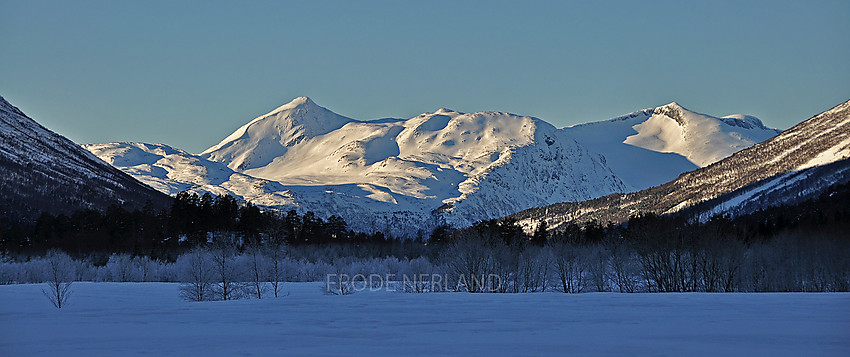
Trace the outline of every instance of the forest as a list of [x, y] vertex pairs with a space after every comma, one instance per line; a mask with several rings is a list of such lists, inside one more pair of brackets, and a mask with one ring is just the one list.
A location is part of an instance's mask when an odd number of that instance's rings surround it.
[[419, 292], [461, 291], [507, 293], [554, 291], [569, 293], [613, 291], [627, 293], [637, 292], [850, 291], [850, 212], [850, 185], [841, 184], [830, 187], [823, 195], [797, 204], [774, 207], [737, 217], [717, 216], [706, 219], [684, 215], [638, 215], [621, 224], [591, 222], [548, 229], [543, 221], [528, 233], [512, 218], [484, 221], [462, 230], [439, 227], [425, 240], [398, 239], [379, 233], [353, 233], [337, 215], [323, 219], [310, 212], [268, 212], [230, 197], [179, 193], [170, 209], [159, 212], [147, 208], [130, 212], [114, 205], [104, 212], [81, 211], [69, 216], [44, 214], [32, 226], [4, 226], [0, 232], [0, 284], [58, 280], [46, 273], [48, 267], [65, 266], [62, 278], [69, 281], [160, 281], [181, 282], [186, 300], [220, 300], [277, 295], [281, 283], [292, 281], [327, 281], [328, 294], [356, 293], [357, 283], [375, 285], [365, 277], [381, 276], [381, 285], [391, 281], [400, 291]]
[[103, 212], [95, 210], [82, 210], [70, 215], [44, 213], [31, 225], [0, 226], [0, 250], [12, 254], [39, 254], [55, 248], [75, 257], [104, 257], [114, 253], [121, 253], [171, 261], [188, 249], [213, 242], [215, 236], [226, 234], [236, 235], [245, 243], [279, 240], [293, 246], [340, 243], [356, 245], [368, 245], [389, 246], [403, 242], [386, 236], [381, 231], [372, 234], [358, 233], [349, 230], [345, 221], [336, 215], [323, 219], [310, 212], [300, 215], [294, 210], [284, 212], [262, 211], [254, 205], [238, 203], [232, 196], [224, 195], [213, 196], [208, 193], [201, 195], [182, 192], [177, 194], [169, 210], [157, 212], [147, 206], [140, 210], [129, 211], [119, 206], [113, 205]]

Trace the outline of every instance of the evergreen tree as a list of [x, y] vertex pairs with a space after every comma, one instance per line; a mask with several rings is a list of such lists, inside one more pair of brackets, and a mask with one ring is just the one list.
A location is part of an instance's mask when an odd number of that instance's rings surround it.
[[531, 238], [531, 242], [536, 245], [541, 246], [545, 245], [548, 238], [547, 224], [545, 220], [540, 220]]

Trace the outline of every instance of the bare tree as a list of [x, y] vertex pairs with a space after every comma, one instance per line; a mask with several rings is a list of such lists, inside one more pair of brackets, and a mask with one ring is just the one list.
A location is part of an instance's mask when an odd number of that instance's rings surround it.
[[445, 282], [442, 281], [442, 276], [436, 276], [436, 269], [430, 261], [423, 257], [418, 257], [407, 262], [406, 267], [402, 273], [402, 291], [407, 292], [422, 293], [426, 292], [441, 291], [445, 291]]
[[569, 243], [565, 238], [555, 238], [549, 241], [549, 245], [552, 249], [553, 260], [556, 274], [561, 286], [561, 290], [565, 293], [578, 293], [583, 291], [585, 286], [586, 281], [584, 277], [585, 269], [584, 258], [579, 250], [579, 247]]
[[250, 287], [251, 293], [259, 299], [262, 299], [263, 295], [267, 290], [266, 273], [268, 271], [266, 258], [263, 253], [262, 248], [259, 244], [255, 243], [250, 245], [246, 251], [247, 255], [248, 271], [250, 275]]
[[269, 242], [266, 252], [268, 259], [267, 269], [268, 269], [267, 275], [270, 280], [271, 285], [274, 296], [276, 298], [280, 296], [283, 283], [287, 278], [285, 262], [287, 255], [287, 249], [283, 239], [278, 236], [273, 236]]
[[61, 308], [67, 304], [67, 301], [72, 292], [70, 289], [75, 273], [74, 264], [71, 258], [63, 252], [53, 250], [48, 252], [45, 258], [46, 264], [45, 274], [47, 288], [41, 291], [56, 308]]
[[209, 251], [201, 247], [197, 247], [182, 256], [178, 261], [178, 265], [182, 266], [181, 276], [180, 294], [183, 299], [190, 301], [205, 301], [213, 299], [213, 279], [212, 264]]
[[149, 281], [154, 281], [153, 270], [155, 266], [155, 262], [146, 256], [137, 256], [133, 258], [133, 264], [140, 275], [140, 281], [146, 282]]
[[132, 259], [129, 254], [111, 254], [105, 267], [109, 272], [113, 281], [122, 282], [128, 282], [133, 280], [134, 270], [135, 267]]
[[518, 261], [518, 267], [514, 283], [517, 292], [521, 292], [526, 293], [530, 292], [545, 291], [548, 284], [549, 268], [551, 264], [549, 251], [541, 247], [533, 246], [528, 248], [520, 254]]
[[450, 274], [450, 278], [455, 280], [454, 287], [470, 292], [493, 292], [499, 290], [505, 285], [500, 280], [497, 285], [491, 278], [495, 276], [501, 277], [497, 259], [495, 245], [502, 244], [499, 237], [485, 234], [479, 232], [471, 231], [464, 233], [455, 239], [445, 253], [446, 264]]
[[608, 261], [611, 253], [601, 244], [596, 244], [582, 249], [585, 258], [584, 261], [587, 267], [590, 282], [597, 292], [603, 292], [608, 290], [609, 283], [608, 279], [609, 275], [608, 270]]
[[211, 257], [216, 284], [214, 287], [218, 296], [222, 300], [230, 300], [240, 298], [243, 288], [242, 279], [242, 272], [235, 259], [238, 250], [237, 247], [238, 243], [235, 235], [230, 233], [217, 234], [213, 242], [210, 246]]
[[621, 293], [632, 293], [636, 291], [638, 282], [639, 269], [632, 248], [625, 242], [620, 240], [608, 241], [608, 249], [610, 256], [610, 265], [616, 285]]
[[352, 266], [353, 262], [350, 258], [340, 258], [335, 260], [331, 268], [332, 273], [327, 274], [326, 277], [325, 285], [323, 289], [326, 294], [333, 295], [349, 295], [354, 293], [354, 285], [352, 280], [355, 275], [354, 270]]
[[668, 235], [661, 234], [653, 235], [639, 246], [637, 253], [647, 287], [650, 291], [665, 292], [676, 292], [693, 291], [693, 273], [697, 270], [693, 258], [693, 242], [681, 232], [676, 232]]

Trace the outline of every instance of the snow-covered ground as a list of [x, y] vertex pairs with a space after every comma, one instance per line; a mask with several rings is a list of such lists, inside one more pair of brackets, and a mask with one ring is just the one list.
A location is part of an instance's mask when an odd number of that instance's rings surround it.
[[713, 294], [621, 294], [609, 293], [568, 295], [557, 293], [515, 294], [469, 294], [461, 293], [409, 294], [390, 292], [363, 292], [347, 296], [323, 296], [319, 283], [288, 283], [284, 288], [291, 293], [286, 298], [194, 303], [179, 300], [177, 283], [74, 283], [70, 305], [60, 311], [52, 307], [42, 295], [40, 285], [0, 285], [0, 356], [60, 355], [65, 356], [189, 355], [193, 356], [236, 355], [670, 355], [850, 356], [850, 293]]

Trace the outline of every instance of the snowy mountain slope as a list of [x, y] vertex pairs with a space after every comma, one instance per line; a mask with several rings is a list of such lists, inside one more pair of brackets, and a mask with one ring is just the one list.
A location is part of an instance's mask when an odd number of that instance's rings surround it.
[[34, 219], [42, 212], [58, 213], [69, 213], [81, 209], [104, 209], [113, 204], [127, 204], [129, 208], [141, 208], [149, 200], [155, 209], [169, 206], [169, 198], [104, 162], [68, 139], [43, 127], [1, 97], [0, 98], [0, 179], [0, 218], [13, 222]]
[[[729, 157], [703, 168], [689, 172], [666, 184], [633, 193], [612, 195], [584, 202], [559, 204], [527, 210], [513, 216], [529, 226], [540, 220], [546, 220], [552, 228], [565, 223], [592, 220], [620, 222], [635, 214], [644, 213], [666, 214], [691, 209], [696, 214], [729, 212], [734, 213], [739, 206], [752, 198], [774, 196], [773, 192], [781, 192], [784, 197], [806, 197], [817, 193], [816, 187], [827, 187], [834, 183], [846, 181], [846, 161], [850, 156], [850, 100], [799, 124], [772, 138], [736, 153]], [[758, 199], [760, 204], [772, 204], [767, 199]]]
[[719, 118], [689, 111], [674, 102], [663, 106], [641, 110], [610, 120], [577, 125], [561, 129], [589, 150], [604, 155], [607, 163], [618, 176], [635, 188], [642, 189], [668, 182], [682, 173], [706, 166], [745, 148], [775, 136], [781, 131], [767, 128], [755, 117], [739, 114]]
[[265, 166], [274, 159], [285, 154], [290, 147], [308, 138], [334, 130], [353, 120], [336, 114], [324, 108], [318, 106], [306, 97], [299, 97], [265, 115], [258, 117], [241, 127], [218, 144], [203, 152], [201, 156], [212, 161], [226, 162], [231, 169], [240, 171]]
[[850, 183], [850, 159], [842, 159], [837, 161], [793, 171], [762, 180], [737, 190], [697, 205], [688, 210], [700, 213], [702, 219], [707, 219], [716, 214], [726, 214], [737, 215], [751, 213], [768, 206], [787, 205], [792, 205], [816, 196], [824, 192], [832, 185]]
[[[543, 206], [547, 202], [559, 202], [576, 201], [576, 197], [600, 197], [606, 192], [625, 192], [632, 190], [607, 168], [602, 157], [588, 152], [580, 145], [546, 122], [536, 120], [533, 141], [536, 144], [507, 149], [499, 153], [499, 158], [483, 171], [472, 174], [470, 178], [459, 184], [459, 191], [463, 193], [459, 198], [444, 201], [455, 212], [454, 219], [464, 219], [453, 226], [467, 226], [483, 218], [495, 218], [503, 216], [505, 212], [517, 212], [527, 207]], [[607, 184], [603, 188], [599, 189], [600, 184]]]
[[302, 97], [250, 122], [201, 155], [193, 155], [167, 146], [132, 143], [95, 144], [86, 147], [98, 156], [169, 194], [186, 189], [197, 192], [229, 193], [253, 203], [281, 209], [311, 210], [320, 215], [340, 214], [355, 229], [384, 231], [410, 236], [421, 230], [428, 232], [438, 224], [467, 225], [479, 220], [498, 217], [531, 207], [564, 201], [577, 201], [632, 189], [609, 170], [600, 156], [593, 154], [549, 124], [538, 119], [499, 112], [463, 113], [443, 109], [408, 119], [358, 121], [337, 115]]
[[221, 164], [204, 159], [196, 155], [162, 144], [115, 142], [111, 143], [82, 145], [88, 150], [100, 158], [162, 192], [171, 195], [184, 191], [199, 193], [228, 194], [241, 199], [259, 204], [274, 205], [291, 200], [291, 196], [283, 186], [275, 182], [259, 179], [236, 172]]
[[415, 234], [418, 232], [404, 227], [419, 227], [425, 222], [425, 228], [435, 225], [430, 208], [415, 198], [389, 193], [386, 189], [367, 184], [330, 185], [322, 186], [285, 186], [277, 182], [258, 178], [236, 172], [220, 163], [210, 161], [193, 154], [161, 144], [129, 143], [116, 142], [112, 143], [83, 145], [97, 156], [163, 192], [172, 195], [184, 191], [196, 193], [227, 194], [245, 202], [280, 210], [294, 209], [302, 213], [312, 211], [320, 217], [339, 215], [347, 218], [353, 228], [364, 231], [382, 231], [402, 236]]
[[302, 213], [310, 210], [322, 218], [337, 215], [344, 216], [354, 229], [365, 231], [382, 231], [402, 236], [418, 233], [406, 227], [419, 227], [425, 222], [425, 228], [435, 225], [430, 208], [415, 198], [389, 193], [386, 189], [367, 184], [330, 185], [322, 186], [285, 186], [277, 182], [258, 178], [236, 172], [220, 163], [210, 161], [193, 154], [161, 144], [129, 143], [116, 142], [112, 143], [83, 145], [97, 156], [155, 188], [170, 195], [185, 191], [196, 193], [227, 194], [245, 202], [280, 210], [294, 209]]
[[[609, 170], [598, 156], [593, 155], [549, 124], [538, 119], [499, 112], [462, 113], [446, 109], [441, 109], [433, 113], [426, 113], [407, 120], [368, 122], [349, 120], [332, 121], [325, 126], [333, 130], [313, 130], [313, 136], [300, 136], [298, 140], [282, 135], [279, 141], [289, 143], [285, 152], [272, 159], [267, 165], [243, 170], [246, 174], [280, 182], [288, 186], [365, 184], [388, 190], [370, 195], [373, 200], [392, 201], [388, 193], [421, 199], [432, 209], [443, 206], [440, 212], [453, 224], [461, 226], [521, 209], [551, 202], [574, 201], [629, 189]], [[308, 99], [299, 98], [283, 107], [305, 116], [318, 112], [314, 117], [344, 117], [334, 116]], [[234, 142], [227, 145], [229, 149], [244, 153], [244, 157], [265, 157], [269, 155], [253, 145]], [[230, 167], [241, 166], [237, 161], [229, 161], [218, 146], [206, 150], [205, 155]], [[274, 127], [288, 127], [290, 122], [297, 121], [292, 114], [275, 116], [280, 123]], [[533, 165], [535, 170], [516, 170], [517, 165]], [[514, 154], [521, 154], [522, 160], [513, 160]], [[278, 132], [261, 134], [263, 136], [275, 136]], [[516, 192], [512, 197], [503, 192]], [[229, 138], [240, 136], [238, 131]]]
[[[185, 190], [201, 193], [230, 194], [249, 202], [283, 210], [313, 211], [320, 216], [341, 215], [355, 229], [367, 231], [377, 230], [409, 236], [444, 223], [461, 228], [483, 219], [496, 218], [530, 208], [561, 202], [577, 202], [617, 192], [629, 192], [697, 167], [690, 160], [704, 162], [775, 133], [750, 116], [714, 118], [687, 111], [675, 104], [644, 110], [614, 120], [559, 129], [539, 119], [500, 112], [461, 113], [444, 108], [408, 119], [360, 121], [337, 115], [303, 96], [247, 123], [219, 143], [197, 156], [168, 146], [136, 143], [91, 144], [85, 148], [130, 174], [170, 195]], [[634, 185], [627, 184], [608, 165], [618, 168]], [[575, 140], [586, 142], [589, 149]]]

